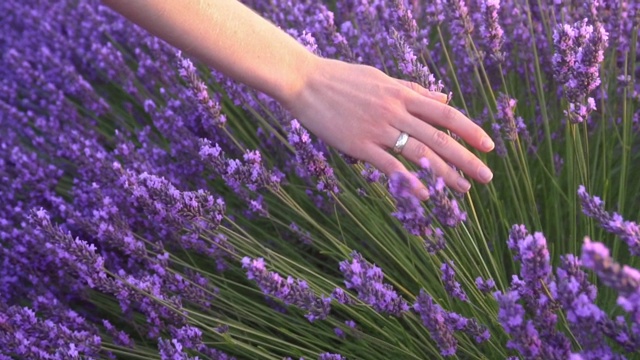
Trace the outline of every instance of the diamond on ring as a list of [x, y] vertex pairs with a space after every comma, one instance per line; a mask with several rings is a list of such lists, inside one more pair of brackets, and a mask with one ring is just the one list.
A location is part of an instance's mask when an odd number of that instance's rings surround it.
[[393, 148], [393, 152], [397, 154], [400, 154], [405, 146], [409, 138], [409, 135], [405, 132], [401, 132]]

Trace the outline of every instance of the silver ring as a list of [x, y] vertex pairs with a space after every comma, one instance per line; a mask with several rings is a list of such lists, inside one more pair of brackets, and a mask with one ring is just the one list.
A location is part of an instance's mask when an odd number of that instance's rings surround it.
[[400, 154], [407, 143], [409, 138], [409, 135], [405, 132], [401, 132], [393, 148], [393, 152], [397, 154]]

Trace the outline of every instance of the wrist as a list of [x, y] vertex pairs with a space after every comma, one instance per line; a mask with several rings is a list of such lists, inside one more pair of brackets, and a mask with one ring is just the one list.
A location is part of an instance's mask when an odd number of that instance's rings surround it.
[[306, 53], [301, 56], [299, 60], [295, 62], [295, 68], [284, 77], [278, 91], [272, 95], [277, 100], [287, 109], [291, 110], [301, 98], [306, 89], [311, 85], [314, 77], [322, 66], [328, 60], [320, 57], [310, 52], [305, 49]]

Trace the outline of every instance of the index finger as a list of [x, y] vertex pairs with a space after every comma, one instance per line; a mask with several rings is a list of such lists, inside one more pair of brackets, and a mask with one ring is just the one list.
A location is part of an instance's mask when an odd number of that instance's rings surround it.
[[408, 99], [406, 104], [408, 112], [420, 119], [430, 124], [446, 128], [462, 138], [466, 142], [479, 150], [487, 152], [492, 150], [495, 146], [489, 135], [479, 126], [459, 111], [453, 107], [425, 97], [420, 97], [416, 96]]

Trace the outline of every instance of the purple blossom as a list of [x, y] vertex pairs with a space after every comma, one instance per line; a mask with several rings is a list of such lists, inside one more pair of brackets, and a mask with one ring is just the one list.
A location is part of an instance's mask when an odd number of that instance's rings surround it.
[[212, 145], [211, 141], [201, 138], [199, 155], [203, 161], [211, 166], [211, 169], [221, 176], [227, 185], [231, 187], [236, 193], [242, 194], [242, 186], [246, 186], [249, 190], [254, 192], [264, 188], [275, 190], [279, 188], [284, 175], [276, 169], [269, 171], [263, 166], [261, 155], [258, 151], [247, 151], [243, 156], [244, 162], [237, 159], [228, 159], [219, 144]]
[[361, 171], [361, 175], [366, 179], [368, 183], [375, 183], [386, 179], [386, 176], [380, 171], [369, 164], [365, 163], [364, 169]]
[[226, 116], [221, 113], [221, 108], [218, 102], [212, 100], [209, 94], [207, 87], [197, 74], [197, 70], [191, 61], [182, 56], [181, 52], [177, 52], [178, 60], [178, 70], [181, 77], [186, 80], [192, 92], [193, 96], [197, 101], [203, 112], [207, 114], [212, 125], [221, 127], [226, 124]]
[[448, 321], [448, 313], [439, 305], [434, 302], [431, 296], [422, 290], [417, 298], [413, 308], [420, 316], [423, 324], [427, 329], [439, 348], [440, 352], [443, 356], [453, 356], [456, 352], [458, 343], [454, 336], [454, 330], [452, 326]]
[[196, 360], [200, 357], [193, 357], [189, 356], [190, 351], [197, 351], [202, 354], [208, 359], [217, 360], [233, 360], [236, 359], [219, 350], [211, 348], [205, 345], [202, 339], [202, 333], [199, 329], [189, 325], [178, 328], [172, 327], [170, 330], [172, 337], [170, 341], [162, 338], [158, 339], [158, 348], [161, 360]]
[[414, 51], [402, 35], [392, 28], [390, 36], [387, 41], [392, 49], [402, 75], [412, 81], [422, 86], [428, 90], [434, 92], [441, 92], [444, 87], [441, 81], [438, 81], [427, 66], [418, 61], [417, 57]]
[[512, 142], [516, 140], [518, 131], [516, 121], [515, 111], [517, 100], [509, 97], [508, 95], [501, 93], [498, 96], [496, 104], [497, 105], [496, 120], [500, 125], [502, 135], [506, 141], [510, 141]]
[[114, 344], [124, 347], [130, 348], [134, 348], [135, 344], [128, 334], [123, 331], [119, 330], [114, 326], [107, 320], [104, 318], [102, 322], [104, 327], [108, 334], [112, 337]]
[[441, 278], [444, 284], [444, 286], [449, 295], [462, 301], [466, 302], [468, 301], [468, 297], [466, 293], [462, 288], [459, 282], [455, 281], [455, 273], [453, 261], [449, 261], [447, 262], [443, 262], [441, 268], [442, 273]]
[[577, 48], [576, 50], [575, 39], [576, 35], [575, 30], [570, 24], [559, 24], [554, 30], [553, 37], [555, 52], [552, 59], [553, 64], [554, 76], [559, 83], [563, 85], [567, 83], [573, 74], [576, 58]]
[[383, 284], [384, 275], [381, 269], [375, 265], [370, 264], [358, 253], [354, 251], [351, 255], [352, 259], [350, 263], [348, 260], [340, 262], [340, 270], [343, 274], [345, 278], [345, 284], [347, 288], [355, 290], [358, 294], [358, 298], [374, 308], [377, 312], [387, 313], [398, 317], [410, 309], [404, 299], [395, 292], [390, 284]]
[[608, 232], [620, 237], [629, 247], [630, 253], [640, 257], [640, 226], [635, 222], [627, 221], [619, 214], [615, 212], [612, 214], [606, 211], [604, 207], [605, 203], [597, 196], [591, 196], [583, 185], [579, 185], [578, 192], [584, 214], [598, 222], [601, 227]]
[[500, 8], [500, 0], [482, 0], [480, 3], [480, 7], [483, 19], [480, 28], [480, 32], [487, 46], [489, 55], [496, 63], [500, 63], [504, 62], [505, 55], [502, 51], [502, 47], [504, 42], [504, 32], [498, 21], [498, 12]]
[[512, 338], [507, 342], [507, 347], [516, 350], [526, 358], [530, 359], [541, 358], [543, 353], [543, 344], [531, 320], [526, 320], [524, 307], [516, 302], [521, 298], [516, 291], [510, 291], [505, 294], [498, 292], [494, 294], [499, 306], [498, 320], [506, 332]]
[[246, 257], [242, 259], [242, 266], [247, 272], [248, 279], [256, 282], [265, 295], [272, 296], [280, 300], [286, 305], [293, 305], [307, 311], [306, 318], [311, 322], [324, 319], [329, 315], [331, 298], [329, 297], [317, 296], [304, 280], [295, 279], [290, 276], [286, 279], [282, 278], [278, 273], [267, 271], [264, 259], [260, 258], [256, 259]]
[[412, 191], [414, 187], [410, 179], [401, 173], [392, 173], [388, 184], [390, 193], [396, 201], [396, 211], [391, 214], [398, 219], [409, 233], [416, 236], [424, 236], [431, 225], [431, 217], [427, 215], [421, 201], [414, 195]]
[[484, 293], [488, 293], [495, 289], [496, 285], [494, 280], [493, 279], [489, 279], [485, 280], [481, 277], [480, 276], [475, 279], [475, 283], [477, 288]]
[[608, 44], [608, 34], [603, 25], [597, 21], [592, 25], [587, 23], [587, 18], [573, 25], [563, 24], [558, 25], [554, 32], [554, 41], [555, 53], [552, 60], [556, 79], [565, 86], [565, 92], [570, 105], [566, 114], [572, 123], [583, 122], [596, 107], [595, 101], [587, 95], [600, 85], [599, 67], [604, 59], [604, 51]]
[[353, 302], [349, 296], [343, 289], [339, 288], [335, 288], [333, 292], [332, 293], [331, 297], [341, 304], [351, 305]]
[[318, 360], [346, 360], [347, 358], [339, 354], [327, 353], [323, 353], [319, 355]]
[[611, 257], [608, 250], [602, 243], [592, 242], [589, 238], [585, 238], [582, 250], [581, 260], [584, 267], [594, 271], [605, 286], [611, 287], [618, 292], [617, 304], [631, 315], [631, 320], [635, 325], [640, 324], [640, 271], [634, 268], [627, 266], [622, 266], [614, 261]]
[[289, 143], [293, 145], [296, 151], [296, 158], [298, 162], [304, 166], [304, 170], [307, 174], [319, 178], [316, 187], [318, 191], [322, 191], [328, 194], [332, 193], [337, 194], [340, 190], [332, 168], [328, 163], [324, 154], [316, 149], [313, 145], [309, 133], [301, 126], [297, 120], [292, 120], [288, 137]]
[[26, 307], [11, 306], [6, 308], [0, 303], [0, 351], [11, 356], [11, 358], [32, 359], [78, 359], [82, 357], [98, 357], [101, 347], [101, 338], [97, 335], [96, 331], [76, 330], [64, 323], [58, 323], [49, 319], [42, 319], [37, 317], [35, 311]]
[[455, 227], [467, 220], [466, 213], [460, 209], [456, 199], [452, 197], [442, 178], [436, 176], [430, 166], [429, 162], [425, 157], [419, 160], [421, 169], [418, 172], [418, 177], [426, 182], [429, 193], [429, 205], [434, 216], [440, 223], [449, 227]]
[[507, 156], [507, 150], [503, 136], [504, 131], [502, 130], [502, 126], [498, 123], [492, 123], [491, 126], [493, 137], [492, 137], [495, 143], [495, 150], [498, 155], [503, 158]]
[[[520, 307], [533, 315], [532, 320], [520, 324], [520, 329], [514, 329], [514, 335], [516, 330], [528, 334], [527, 336], [535, 337], [544, 345], [538, 349], [545, 357], [566, 357], [570, 351], [570, 343], [564, 335], [556, 330], [558, 304], [549, 295], [547, 289], [556, 286], [552, 278], [550, 260], [550, 256], [544, 235], [538, 232], [530, 235], [525, 227], [521, 225], [513, 225], [507, 244], [514, 254], [514, 259], [521, 262], [521, 279], [514, 275], [512, 281], [512, 285], [506, 296], [502, 296], [506, 307], [511, 301], [515, 302], [522, 297], [525, 306], [518, 305], [510, 310], [520, 312]], [[526, 356], [525, 352], [532, 350], [516, 344], [520, 352]], [[512, 292], [517, 295], [508, 295]], [[510, 329], [505, 328], [509, 334]]]
[[598, 359], [605, 355], [614, 358], [612, 351], [606, 342], [600, 324], [605, 322], [606, 315], [595, 303], [597, 291], [595, 286], [588, 282], [587, 276], [580, 268], [581, 264], [579, 259], [572, 255], [568, 255], [561, 258], [561, 264], [557, 270], [557, 280], [550, 288], [553, 297], [559, 301], [566, 315], [572, 333], [579, 343], [582, 350], [579, 354], [585, 359]]

